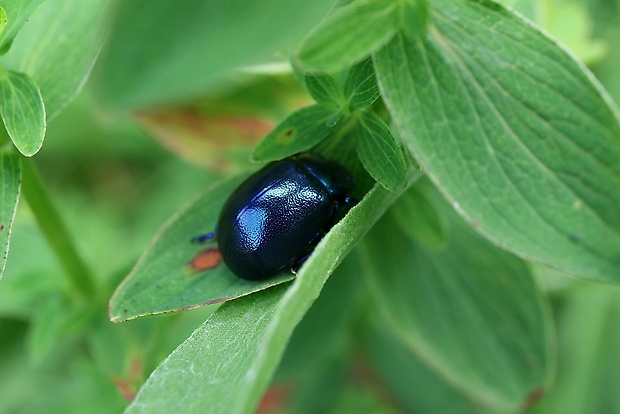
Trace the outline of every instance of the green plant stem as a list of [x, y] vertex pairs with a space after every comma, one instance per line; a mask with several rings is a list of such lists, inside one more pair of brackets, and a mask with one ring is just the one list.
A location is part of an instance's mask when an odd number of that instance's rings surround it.
[[94, 300], [96, 294], [95, 284], [93, 274], [80, 256], [72, 239], [62, 219], [54, 205], [31, 159], [22, 159], [22, 191], [30, 207], [45, 238], [59, 259], [65, 271], [71, 289], [83, 297]]

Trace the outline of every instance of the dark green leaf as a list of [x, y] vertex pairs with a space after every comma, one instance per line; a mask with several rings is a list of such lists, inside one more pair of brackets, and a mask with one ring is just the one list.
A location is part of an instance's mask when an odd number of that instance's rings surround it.
[[8, 53], [2, 57], [2, 67], [28, 74], [36, 83], [40, 90], [45, 104], [48, 122], [57, 116], [82, 87], [99, 53], [104, 40], [109, 4], [109, 0], [46, 0], [43, 4], [34, 12], [15, 39]]
[[342, 114], [339, 112], [335, 113], [333, 109], [326, 108], [320, 105], [313, 105], [299, 110], [290, 115], [283, 121], [268, 135], [257, 145], [252, 155], [253, 160], [264, 162], [281, 159], [299, 152], [309, 149], [323, 140], [334, 130], [330, 129], [336, 117], [336, 123]]
[[472, 231], [460, 218], [454, 216], [449, 247], [442, 252], [428, 251], [412, 244], [391, 216], [387, 216], [364, 239], [361, 256], [365, 262], [371, 291], [376, 300], [378, 311], [401, 339], [419, 355], [424, 363], [471, 398], [497, 410], [513, 411], [525, 405], [529, 396], [541, 392], [547, 387], [552, 369], [549, 357], [548, 319], [535, 284], [525, 263], [495, 247]]
[[334, 0], [299, 1], [277, 0], [250, 2], [243, 0], [186, 0], [181, 4], [164, 0], [145, 2], [141, 0], [125, 0], [120, 3], [109, 45], [101, 67], [102, 93], [112, 105], [123, 108], [148, 107], [181, 100], [186, 101], [220, 86], [219, 82], [232, 69], [266, 62], [273, 58], [274, 53], [286, 46], [297, 41], [325, 15], [333, 4]]
[[172, 411], [183, 405], [185, 414], [204, 413], [205, 407], [209, 407], [209, 411], [235, 414], [253, 412], [267, 386], [290, 337], [294, 329], [318, 296], [326, 280], [346, 255], [376, 221], [395, 200], [398, 195], [375, 186], [322, 240], [308, 260], [302, 266], [295, 280], [285, 292], [284, 287], [277, 287], [224, 304], [210, 319], [172, 353], [153, 373], [129, 408], [127, 413], [157, 413]]
[[406, 164], [401, 150], [394, 138], [391, 134], [387, 125], [373, 112], [364, 112], [359, 114], [356, 124], [356, 149], [360, 160], [370, 175], [382, 185], [393, 192], [404, 188], [406, 181]]
[[424, 190], [425, 186], [421, 188], [422, 184], [428, 184], [427, 180], [421, 180], [406, 192], [402, 196], [390, 211], [394, 216], [400, 225], [402, 230], [413, 240], [419, 244], [426, 247], [438, 250], [447, 247], [447, 228], [448, 224], [443, 214], [439, 212]]
[[0, 27], [6, 22], [6, 26], [3, 31], [0, 28], [0, 55], [6, 53], [9, 49], [15, 37], [29, 17], [44, 0], [2, 0], [2, 7], [6, 13], [0, 17], [4, 21], [0, 22]]
[[143, 316], [194, 308], [243, 296], [292, 279], [290, 272], [262, 282], [247, 281], [236, 276], [221, 262], [215, 243], [204, 245], [191, 243], [191, 238], [214, 230], [221, 208], [228, 196], [241, 180], [231, 180], [211, 188], [177, 216], [160, 231], [153, 244], [144, 254], [130, 274], [117, 289], [110, 303], [110, 319], [115, 322], [119, 322]]
[[483, 413], [481, 407], [477, 407], [464, 396], [449, 385], [433, 371], [423, 364], [410, 348], [385, 324], [378, 319], [366, 322], [366, 327], [362, 333], [366, 350], [377, 373], [390, 390], [410, 412], [418, 414], [432, 414]]
[[309, 92], [316, 102], [328, 108], [340, 110], [344, 105], [345, 99], [341, 89], [336, 80], [330, 75], [322, 73], [316, 73], [314, 74], [307, 74], [305, 77], [305, 83]]
[[620, 282], [620, 147], [620, 124], [608, 98], [586, 69], [540, 32], [496, 3], [486, 0], [473, 1], [435, 0], [432, 11], [433, 30], [415, 42], [399, 35], [375, 56], [375, 67], [387, 106], [405, 141], [424, 169], [453, 205], [475, 228], [499, 245], [527, 259], [533, 259], [585, 278]]
[[46, 122], [45, 107], [38, 87], [27, 74], [15, 72], [9, 72], [4, 75], [0, 75], [0, 111], [7, 131], [11, 139], [20, 152], [26, 156], [31, 156], [37, 153], [42, 145], [46, 128]]
[[426, 30], [430, 15], [430, 6], [427, 0], [406, 0], [401, 3], [400, 9], [401, 29], [406, 36], [413, 40], [418, 36], [422, 35]]
[[17, 205], [19, 199], [21, 175], [21, 169], [19, 157], [12, 147], [5, 147], [0, 150], [0, 186], [1, 190], [0, 197], [0, 246], [2, 246], [2, 259], [0, 263], [0, 279], [5, 269], [8, 253], [11, 231]]
[[375, 77], [371, 58], [357, 64], [351, 68], [347, 77], [345, 88], [345, 93], [349, 102], [350, 111], [353, 111], [367, 107], [376, 101], [380, 95], [380, 92]]
[[398, 16], [396, 2], [388, 0], [373, 0], [369, 1], [359, 1], [338, 9], [329, 17], [311, 32], [303, 44], [299, 54], [299, 58], [304, 68], [311, 70], [322, 70], [327, 71], [340, 69], [345, 66], [359, 61], [389, 41], [398, 27]]

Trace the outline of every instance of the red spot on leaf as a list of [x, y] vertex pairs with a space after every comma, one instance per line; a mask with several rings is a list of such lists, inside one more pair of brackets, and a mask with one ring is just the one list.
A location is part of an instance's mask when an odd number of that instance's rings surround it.
[[539, 388], [531, 392], [527, 397], [525, 401], [524, 406], [525, 410], [528, 410], [532, 407], [542, 398], [544, 394], [544, 390]]
[[210, 247], [199, 252], [192, 260], [189, 265], [193, 269], [197, 271], [201, 271], [208, 270], [212, 269], [218, 266], [222, 262], [222, 257], [217, 247]]
[[128, 401], [133, 401], [136, 395], [141, 382], [142, 374], [142, 362], [140, 358], [132, 358], [128, 371], [128, 372], [124, 378], [118, 377], [113, 379], [114, 382], [120, 394]]
[[264, 395], [256, 411], [256, 414], [267, 414], [276, 413], [280, 411], [279, 409], [283, 407], [286, 402], [288, 398], [292, 393], [291, 388], [283, 385], [277, 385], [269, 388]]

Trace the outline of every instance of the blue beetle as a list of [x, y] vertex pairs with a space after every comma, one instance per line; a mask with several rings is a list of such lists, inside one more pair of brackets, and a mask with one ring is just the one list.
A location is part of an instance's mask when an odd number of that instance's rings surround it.
[[223, 206], [218, 222], [216, 233], [198, 237], [199, 242], [215, 236], [223, 261], [239, 277], [250, 280], [263, 280], [287, 268], [295, 271], [308, 256], [327, 231], [335, 224], [339, 216], [338, 212], [343, 205], [352, 204], [353, 200], [349, 195], [356, 182], [349, 172], [338, 164], [309, 153], [301, 153], [279, 161], [271, 162], [244, 181], [231, 195]]

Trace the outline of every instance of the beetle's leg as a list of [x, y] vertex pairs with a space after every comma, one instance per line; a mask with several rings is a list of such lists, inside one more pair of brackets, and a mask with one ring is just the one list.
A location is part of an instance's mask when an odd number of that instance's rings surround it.
[[191, 242], [196, 243], [202, 244], [206, 242], [215, 238], [215, 232], [210, 232], [201, 235], [195, 236], [191, 238]]

